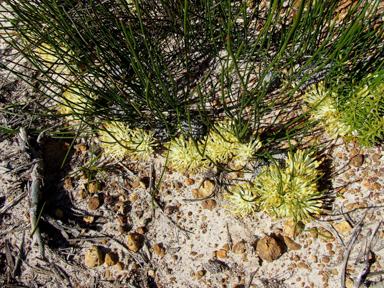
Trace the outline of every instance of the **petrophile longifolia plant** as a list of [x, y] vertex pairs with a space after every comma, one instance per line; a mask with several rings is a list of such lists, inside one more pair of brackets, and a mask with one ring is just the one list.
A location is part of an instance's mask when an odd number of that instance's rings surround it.
[[313, 214], [319, 214], [322, 206], [322, 192], [318, 191], [318, 186], [317, 182], [322, 174], [318, 169], [320, 162], [315, 160], [312, 152], [297, 150], [294, 154], [290, 152], [284, 168], [276, 162], [264, 168], [261, 174], [253, 181], [235, 185], [225, 196], [227, 200], [231, 203], [228, 207], [235, 214], [243, 217], [248, 215], [257, 211], [264, 211], [273, 216], [279, 218], [286, 218], [296, 222], [301, 221], [305, 222], [311, 219]]
[[[3, 40], [19, 52], [20, 58], [7, 58], [0, 65], [33, 87], [39, 87], [27, 106], [12, 102], [1, 111], [10, 114], [10, 106], [35, 117], [49, 117], [76, 125], [99, 136], [105, 152], [115, 157], [132, 156], [142, 160], [160, 150], [176, 169], [199, 171], [205, 167], [217, 165], [230, 170], [229, 163], [235, 163], [235, 167], [245, 167], [262, 153], [295, 135], [303, 136], [314, 124], [307, 116], [324, 102], [316, 102], [310, 110], [292, 119], [285, 112], [288, 106], [297, 101], [295, 94], [313, 80], [324, 81], [326, 88], [330, 80], [357, 70], [361, 73], [375, 73], [381, 66], [383, 55], [383, 25], [379, 17], [379, 1], [359, 1], [350, 6], [340, 5], [343, 1], [287, 1], [274, 0], [268, 1], [188, 0], [183, 1], [121, 0], [4, 0], [0, 5], [2, 12], [0, 18]], [[258, 204], [259, 198], [249, 192], [251, 186], [246, 186], [239, 199]], [[294, 183], [300, 178], [284, 173], [279, 182]], [[323, 107], [325, 115], [339, 104], [336, 100]], [[314, 209], [302, 207], [298, 215], [303, 218]], [[279, 176], [274, 167], [264, 173], [272, 178]], [[15, 127], [9, 127], [2, 123], [1, 131], [15, 131]], [[296, 185], [308, 185], [308, 190], [315, 189], [303, 180]], [[275, 214], [279, 216], [290, 214], [279, 210]], [[345, 100], [345, 107], [355, 105]], [[266, 179], [260, 178], [260, 183], [268, 184]], [[313, 116], [313, 121], [325, 117]], [[169, 149], [164, 154], [159, 147]], [[60, 133], [65, 127], [52, 132]], [[312, 198], [303, 199], [311, 204]], [[351, 126], [352, 131], [359, 128]], [[323, 94], [318, 88], [316, 93]]]

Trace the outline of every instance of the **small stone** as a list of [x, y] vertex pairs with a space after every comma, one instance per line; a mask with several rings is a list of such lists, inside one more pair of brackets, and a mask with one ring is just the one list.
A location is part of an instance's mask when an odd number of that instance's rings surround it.
[[373, 190], [381, 190], [381, 188], [382, 188], [380, 184], [376, 183], [373, 183], [371, 187]]
[[[284, 234], [289, 237], [294, 238], [298, 236], [300, 234], [301, 230], [299, 227], [296, 227], [296, 223], [292, 221], [286, 221], [284, 227]], [[300, 225], [300, 227], [304, 228], [304, 225], [300, 222], [298, 222], [298, 225]]]
[[320, 235], [321, 236], [321, 240], [324, 242], [332, 242], [334, 238], [333, 239], [333, 234], [331, 232], [327, 231], [322, 231]]
[[211, 195], [213, 192], [215, 188], [215, 186], [214, 182], [209, 180], [205, 180], [202, 186], [198, 189], [193, 189], [192, 192], [192, 196], [196, 199], [200, 199], [205, 198]]
[[317, 228], [315, 227], [313, 228], [311, 228], [310, 231], [309, 231], [312, 238], [317, 238], [318, 236]]
[[287, 149], [292, 146], [295, 146], [297, 143], [297, 141], [293, 139], [290, 140], [290, 146], [288, 143], [283, 146], [282, 149]]
[[110, 267], [111, 266], [115, 265], [117, 262], [117, 258], [116, 254], [112, 252], [108, 252], [105, 257], [105, 262], [106, 266]]
[[97, 182], [91, 182], [93, 183], [89, 183], [88, 188], [88, 192], [91, 194], [97, 193], [98, 192], [100, 188], [100, 184]]
[[153, 277], [155, 276], [155, 274], [154, 270], [149, 270], [148, 272], [148, 276]]
[[145, 231], [143, 227], [138, 227], [136, 230], [137, 233], [142, 235], [145, 234]]
[[186, 185], [189, 186], [193, 185], [195, 181], [192, 179], [188, 178], [186, 181]]
[[100, 205], [100, 201], [98, 197], [92, 197], [91, 199], [90, 197], [88, 204], [88, 208], [91, 210], [96, 210]]
[[219, 258], [224, 259], [227, 257], [227, 251], [223, 249], [219, 249], [221, 250], [217, 251], [217, 253], [216, 253]]
[[65, 184], [63, 186], [64, 189], [68, 190], [73, 188], [72, 183], [70, 178], [67, 178], [63, 181], [65, 181]]
[[60, 209], [55, 209], [54, 212], [54, 216], [58, 219], [62, 219], [64, 215], [63, 211]]
[[354, 286], [354, 281], [352, 279], [348, 278], [347, 278], [345, 282], [345, 287], [348, 288], [353, 288]]
[[81, 143], [73, 146], [76, 151], [80, 151], [83, 152], [87, 151], [87, 146], [83, 143]]
[[154, 247], [154, 252], [158, 255], [162, 257], [165, 255], [165, 249], [160, 246], [159, 244], [155, 244]]
[[178, 256], [177, 255], [173, 255], [172, 258], [175, 262], [176, 261], [178, 260]]
[[88, 250], [86, 251], [85, 256], [85, 265], [89, 268], [93, 268], [97, 266], [102, 265], [104, 261], [103, 258], [103, 256], [101, 251], [97, 246], [93, 246]]
[[344, 235], [344, 233], [352, 229], [351, 225], [346, 221], [342, 221], [342, 222], [334, 224], [333, 226], [337, 232]]
[[344, 155], [340, 152], [338, 153], [337, 153], [336, 157], [338, 158], [342, 158], [343, 156]]
[[84, 218], [83, 216], [83, 221], [87, 223], [92, 224], [94, 222], [95, 218], [96, 217], [90, 216], [85, 216]]
[[246, 249], [246, 246], [244, 241], [243, 240], [238, 242], [234, 245], [232, 250], [234, 254], [241, 254], [245, 253]]
[[350, 150], [350, 152], [353, 156], [354, 155], [358, 154], [359, 151], [357, 149], [353, 148]]
[[118, 262], [117, 265], [118, 270], [120, 271], [124, 270], [124, 263], [122, 262]]
[[286, 244], [290, 251], [291, 250], [299, 250], [303, 247], [301, 245], [293, 241], [290, 237], [286, 236], [283, 236], [285, 244]]
[[361, 154], [358, 155], [353, 157], [351, 160], [350, 164], [355, 167], [361, 167], [363, 165], [364, 161], [364, 156]]
[[202, 278], [205, 274], [206, 272], [203, 270], [201, 270], [197, 272], [196, 275], [196, 279], [198, 280]]
[[134, 182], [132, 185], [132, 188], [135, 189], [139, 187], [139, 188], [146, 189], [146, 185], [142, 180], [142, 178], [138, 177]]
[[137, 201], [138, 197], [137, 194], [131, 194], [129, 198], [129, 199], [132, 203], [136, 201]]
[[345, 207], [349, 210], [353, 210], [359, 208], [359, 204], [357, 203], [349, 203], [351, 204], [347, 204]]
[[127, 226], [125, 225], [122, 225], [118, 226], [118, 231], [121, 233], [123, 233], [127, 231]]
[[379, 160], [382, 156], [378, 154], [374, 154], [372, 157], [372, 158], [375, 162]]
[[230, 249], [229, 245], [227, 244], [225, 244], [225, 246], [224, 244], [222, 248], [228, 252]]
[[365, 189], [369, 189], [370, 185], [369, 181], [366, 179], [364, 179], [362, 183], [362, 185]]
[[262, 239], [260, 239], [257, 243], [256, 248], [256, 252], [260, 258], [268, 262], [271, 262], [275, 260], [279, 257], [280, 257], [283, 252], [283, 250], [280, 244], [273, 238], [267, 235]]
[[323, 257], [322, 260], [323, 263], [329, 263], [330, 262], [330, 258], [328, 257]]
[[216, 206], [216, 201], [213, 199], [208, 199], [210, 200], [206, 200], [201, 203], [201, 204], [203, 208], [204, 209], [213, 210]]
[[138, 234], [134, 233], [130, 233], [129, 235], [128, 233], [128, 238], [127, 245], [130, 251], [137, 252], [140, 248], [142, 241], [142, 236]]
[[85, 199], [87, 197], [87, 193], [84, 189], [80, 189], [79, 193], [75, 196], [78, 197], [80, 199]]

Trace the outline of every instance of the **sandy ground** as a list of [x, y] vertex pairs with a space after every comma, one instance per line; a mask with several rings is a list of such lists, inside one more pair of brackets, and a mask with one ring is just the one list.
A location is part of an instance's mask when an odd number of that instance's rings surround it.
[[[294, 236], [292, 228], [284, 219], [275, 219], [262, 212], [241, 219], [230, 212], [229, 203], [223, 197], [229, 184], [236, 179], [248, 179], [252, 175], [211, 170], [196, 175], [179, 173], [167, 168], [156, 199], [162, 208], [152, 209], [149, 183], [158, 184], [165, 160], [160, 155], [143, 162], [127, 160], [119, 162], [103, 156], [91, 163], [94, 155], [100, 153], [97, 138], [78, 139], [75, 146], [68, 154], [64, 167], [60, 169], [71, 142], [44, 136], [40, 148], [45, 166], [42, 194], [39, 209], [45, 201], [44, 213], [40, 225], [45, 251], [44, 257], [40, 254], [38, 245], [32, 241], [29, 212], [30, 206], [29, 199], [32, 164], [15, 172], [11, 171], [30, 162], [27, 153], [20, 149], [18, 136], [14, 135], [0, 142], [0, 221], [0, 282], [3, 287], [341, 287], [344, 282], [350, 287], [357, 284], [360, 272], [377, 287], [383, 287], [381, 276], [384, 265], [384, 229], [383, 225], [384, 147], [363, 148], [353, 142], [346, 144], [342, 140], [332, 141], [326, 135], [318, 136], [317, 143], [327, 143], [320, 155], [324, 175], [321, 184], [327, 191], [322, 216], [302, 226], [304, 230]], [[28, 99], [36, 93], [2, 70], [0, 81], [0, 107]], [[269, 262], [260, 258], [256, 243], [269, 235], [274, 238], [282, 253], [276, 260]], [[16, 129], [32, 120], [15, 108], [6, 110], [16, 115], [2, 113], [1, 124]], [[207, 200], [195, 199], [196, 189], [208, 181], [214, 194]], [[85, 264], [85, 259], [93, 248], [97, 266], [90, 268]], [[134, 247], [127, 241], [131, 234], [138, 235], [137, 252], [131, 252], [128, 248]], [[52, 125], [40, 119], [31, 123], [31, 128]], [[35, 143], [36, 135], [30, 135], [31, 143]], [[12, 52], [2, 48], [2, 55]], [[314, 142], [314, 138], [307, 138], [308, 143]]]

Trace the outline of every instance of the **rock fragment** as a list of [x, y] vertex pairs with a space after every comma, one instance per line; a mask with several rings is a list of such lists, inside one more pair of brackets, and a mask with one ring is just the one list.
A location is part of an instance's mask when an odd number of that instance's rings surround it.
[[91, 210], [96, 210], [100, 205], [100, 199], [97, 197], [92, 197], [91, 199], [90, 197], [88, 204], [88, 208]]
[[361, 167], [364, 163], [364, 156], [360, 154], [358, 155], [357, 155], [353, 157], [352, 158], [350, 164], [355, 167]]
[[93, 268], [97, 266], [102, 265], [104, 261], [103, 258], [103, 256], [101, 251], [97, 246], [93, 246], [88, 250], [86, 251], [85, 256], [85, 265], [89, 268]]
[[128, 233], [128, 238], [127, 245], [130, 251], [137, 252], [140, 248], [142, 241], [142, 236], [138, 234], [134, 233], [130, 233], [129, 235]]
[[337, 232], [344, 235], [345, 233], [346, 232], [352, 229], [351, 225], [346, 221], [342, 221], [342, 222], [334, 224], [333, 226]]
[[234, 245], [232, 250], [234, 254], [242, 254], [244, 253], [246, 249], [246, 245], [244, 241], [243, 240], [238, 242]]
[[165, 255], [165, 249], [160, 246], [159, 244], [155, 244], [153, 248], [154, 248], [154, 252], [158, 255], [162, 257]]
[[303, 247], [301, 245], [293, 241], [290, 237], [286, 236], [283, 236], [285, 244], [286, 244], [289, 250], [299, 250]]
[[283, 250], [280, 243], [275, 239], [274, 238], [267, 235], [263, 238], [258, 241], [256, 247], [256, 252], [261, 259], [267, 261], [267, 262], [271, 262], [275, 260], [280, 257], [283, 252]]
[[204, 209], [213, 210], [216, 206], [216, 201], [213, 199], [208, 199], [210, 200], [206, 200], [201, 203], [201, 204], [203, 208]]
[[112, 252], [108, 252], [105, 257], [105, 263], [108, 267], [111, 266], [115, 265], [117, 262], [117, 258], [116, 254]]

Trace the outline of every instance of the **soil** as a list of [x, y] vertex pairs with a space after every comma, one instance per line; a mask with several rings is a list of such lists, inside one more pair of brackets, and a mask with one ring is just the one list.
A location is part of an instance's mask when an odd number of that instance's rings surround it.
[[[320, 153], [324, 175], [320, 185], [327, 191], [322, 214], [294, 231], [290, 224], [261, 212], [242, 218], [233, 215], [224, 196], [228, 185], [237, 179], [248, 179], [252, 175], [210, 169], [196, 175], [183, 173], [167, 168], [152, 204], [150, 193], [159, 182], [165, 161], [161, 155], [144, 161], [118, 161], [102, 155], [94, 162], [95, 157], [101, 153], [97, 137], [77, 138], [71, 147], [72, 139], [63, 140], [46, 133], [38, 144], [36, 134], [29, 133], [31, 145], [40, 150], [44, 164], [42, 191], [38, 211], [43, 210], [39, 225], [45, 249], [44, 257], [39, 251], [38, 245], [31, 235], [34, 227], [30, 227], [30, 202], [32, 165], [14, 169], [31, 162], [29, 153], [20, 148], [18, 133], [8, 137], [3, 132], [0, 144], [0, 282], [3, 287], [247, 287], [343, 287], [354, 287], [360, 278], [381, 288], [384, 263], [384, 229], [382, 225], [384, 209], [384, 148], [382, 144], [371, 148], [363, 148], [356, 142], [345, 143], [342, 139], [334, 140], [322, 133], [304, 138], [302, 146], [308, 146], [315, 142], [324, 145]], [[27, 100], [38, 92], [28, 87], [14, 76], [1, 70], [0, 81], [0, 106], [9, 113], [1, 113], [1, 125], [17, 130], [25, 125], [30, 130], [53, 127], [54, 123], [41, 118], [33, 119], [18, 106], [8, 107], [13, 103], [26, 102], [22, 109], [29, 109]], [[214, 188], [214, 194], [204, 200], [193, 198], [199, 188], [205, 184]], [[13, 53], [5, 43], [1, 43], [1, 60]]]

